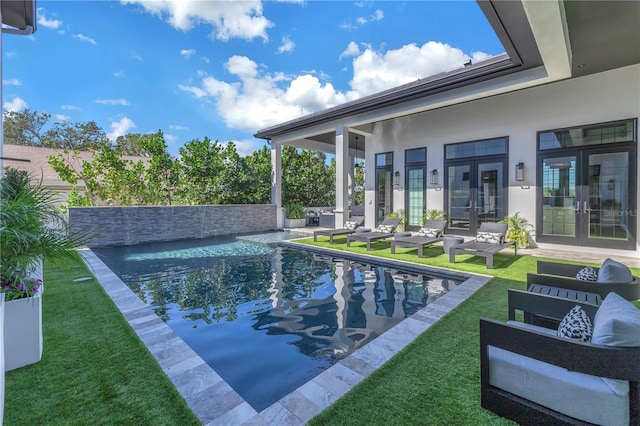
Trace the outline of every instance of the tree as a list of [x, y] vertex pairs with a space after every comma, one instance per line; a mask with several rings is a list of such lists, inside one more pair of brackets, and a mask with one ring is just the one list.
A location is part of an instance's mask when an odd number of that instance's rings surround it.
[[19, 112], [9, 111], [4, 114], [4, 132], [5, 142], [9, 144], [75, 150], [98, 149], [101, 145], [109, 142], [105, 132], [93, 121], [70, 123], [66, 121], [57, 122], [52, 125], [48, 125], [51, 118], [50, 114], [25, 109]]
[[31, 146], [48, 146], [46, 133], [43, 129], [51, 118], [50, 114], [36, 112], [28, 109], [25, 109], [19, 112], [13, 111], [6, 111], [3, 116], [4, 136], [4, 142], [8, 144]]
[[218, 204], [222, 202], [222, 178], [225, 165], [225, 148], [217, 140], [213, 141], [206, 137], [202, 141], [198, 139], [187, 142], [180, 150], [180, 161], [182, 168], [181, 196], [183, 201], [188, 204]]
[[228, 142], [226, 152], [226, 166], [223, 172], [223, 189], [221, 202], [225, 204], [261, 204], [270, 203], [271, 195], [271, 152], [266, 146], [245, 157], [241, 157], [236, 151], [234, 143]]
[[286, 145], [283, 149], [282, 168], [282, 199], [283, 205], [298, 204], [305, 206], [314, 206], [333, 205], [335, 201], [335, 164], [332, 168], [326, 164], [326, 157], [324, 153], [306, 150], [300, 150]]
[[147, 156], [151, 154], [144, 148], [143, 143], [146, 139], [155, 135], [155, 134], [128, 133], [123, 136], [119, 136], [116, 138], [115, 145], [116, 149], [117, 149], [125, 155], [142, 156]]

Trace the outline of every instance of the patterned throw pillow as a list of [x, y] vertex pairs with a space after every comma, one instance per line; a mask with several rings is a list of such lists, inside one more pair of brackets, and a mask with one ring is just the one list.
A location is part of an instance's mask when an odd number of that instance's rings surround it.
[[596, 282], [598, 278], [598, 274], [597, 272], [593, 267], [587, 266], [579, 271], [576, 275], [576, 279], [579, 280], [583, 281]]
[[592, 323], [584, 310], [577, 304], [564, 318], [558, 327], [557, 336], [569, 339], [574, 339], [586, 342], [590, 341], [593, 333]]
[[418, 235], [419, 236], [432, 238], [436, 238], [440, 236], [441, 231], [439, 229], [429, 228], [423, 228], [419, 230]]
[[357, 222], [351, 221], [346, 221], [344, 225], [344, 229], [350, 230], [354, 230], [357, 226]]
[[504, 237], [503, 234], [499, 233], [487, 232], [478, 232], [476, 240], [478, 242], [497, 244], [503, 243], [502, 242]]
[[393, 229], [393, 226], [391, 225], [380, 225], [372, 232], [387, 233], [391, 233]]

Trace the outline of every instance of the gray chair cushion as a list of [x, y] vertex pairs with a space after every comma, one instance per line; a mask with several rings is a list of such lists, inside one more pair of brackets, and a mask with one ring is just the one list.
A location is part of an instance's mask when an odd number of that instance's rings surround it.
[[621, 284], [630, 283], [634, 280], [631, 271], [626, 265], [608, 258], [602, 264], [598, 273], [598, 283], [609, 284]]
[[603, 345], [625, 347], [635, 347], [640, 346], [640, 310], [628, 301], [624, 299], [616, 293], [609, 293], [598, 309], [594, 318], [593, 329], [592, 343]]

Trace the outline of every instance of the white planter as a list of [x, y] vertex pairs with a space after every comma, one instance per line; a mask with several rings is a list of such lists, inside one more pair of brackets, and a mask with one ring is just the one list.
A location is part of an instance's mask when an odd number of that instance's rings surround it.
[[8, 371], [41, 361], [43, 346], [42, 321], [42, 301], [43, 285], [33, 297], [5, 302], [4, 313], [4, 371]]
[[287, 228], [304, 228], [305, 226], [306, 221], [303, 217], [303, 219], [291, 219], [285, 218], [284, 221], [284, 227]]
[[21, 299], [5, 302], [4, 335], [4, 350], [5, 360], [4, 371], [8, 371], [35, 363], [41, 360], [43, 347], [42, 322], [42, 285], [37, 294], [31, 298]]

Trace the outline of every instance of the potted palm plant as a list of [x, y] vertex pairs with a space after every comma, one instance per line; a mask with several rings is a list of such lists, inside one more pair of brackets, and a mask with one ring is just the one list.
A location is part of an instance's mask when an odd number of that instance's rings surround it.
[[42, 259], [53, 262], [68, 261], [78, 264], [82, 264], [82, 258], [76, 249], [84, 243], [86, 235], [70, 233], [66, 222], [54, 202], [54, 194], [40, 185], [32, 185], [26, 172], [8, 168], [0, 180], [0, 251], [2, 255], [0, 259], [0, 292], [5, 294], [4, 342], [5, 340], [5, 371], [7, 371], [37, 362], [42, 358], [42, 297], [44, 288], [42, 278]]

